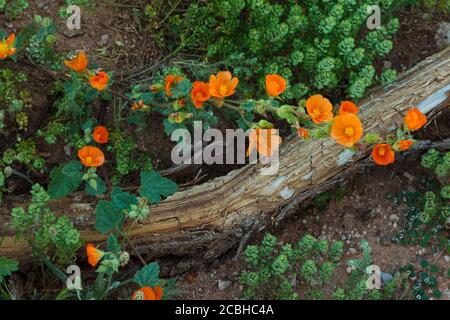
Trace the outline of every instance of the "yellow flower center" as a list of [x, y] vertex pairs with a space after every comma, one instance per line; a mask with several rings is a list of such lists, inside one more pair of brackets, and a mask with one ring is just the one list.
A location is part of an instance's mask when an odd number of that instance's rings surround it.
[[313, 115], [313, 117], [317, 117], [321, 115], [319, 114], [321, 114], [319, 109], [317, 108], [315, 109], [314, 109], [312, 113]]
[[380, 148], [378, 152], [380, 154], [378, 155], [384, 156], [386, 154], [386, 150], [383, 146], [382, 148]]
[[9, 48], [9, 46], [5, 43], [7, 42], [1, 42], [0, 40], [0, 53], [2, 53], [6, 54]]
[[355, 131], [353, 127], [346, 127], [344, 132], [346, 136], [348, 136], [349, 137], [354, 135]]
[[85, 159], [86, 163], [88, 164], [92, 164], [93, 160], [94, 159], [90, 156], [87, 156]]
[[228, 92], [228, 87], [225, 85], [221, 85], [219, 88], [219, 93], [221, 96], [225, 96]]

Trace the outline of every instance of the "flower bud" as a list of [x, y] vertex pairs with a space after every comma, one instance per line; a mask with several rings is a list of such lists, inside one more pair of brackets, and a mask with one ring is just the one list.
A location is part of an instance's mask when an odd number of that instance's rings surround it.
[[120, 266], [123, 267], [127, 265], [130, 259], [130, 254], [126, 251], [122, 251], [124, 252], [121, 252], [119, 256]]
[[158, 93], [164, 89], [164, 86], [161, 84], [154, 84], [149, 87], [149, 88], [152, 93]]
[[262, 119], [264, 120], [260, 120], [257, 125], [259, 127], [257, 128], [264, 129], [273, 129], [274, 127], [274, 125], [270, 122], [266, 120]]

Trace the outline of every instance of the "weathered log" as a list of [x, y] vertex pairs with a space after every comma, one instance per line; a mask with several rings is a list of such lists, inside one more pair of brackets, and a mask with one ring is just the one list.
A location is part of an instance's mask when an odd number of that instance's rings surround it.
[[[270, 225], [281, 221], [300, 203], [315, 195], [337, 181], [357, 164], [367, 158], [370, 150], [363, 150], [354, 154], [329, 139], [317, 141], [303, 141], [298, 138], [293, 138], [284, 142], [280, 151], [280, 167], [277, 175], [265, 176], [260, 174], [261, 165], [248, 165], [227, 175], [193, 187], [182, 190], [159, 204], [152, 206], [150, 218], [141, 224], [131, 224], [126, 226], [127, 232], [137, 250], [148, 255], [152, 258], [164, 255], [189, 255], [201, 260], [212, 260], [239, 244], [249, 230]], [[450, 46], [441, 52], [427, 59], [405, 73], [393, 84], [387, 87], [376, 89], [369, 93], [361, 103], [361, 116], [365, 132], [387, 133], [395, 131], [402, 123], [405, 112], [409, 108], [416, 105], [423, 113], [432, 114], [449, 106], [448, 94], [450, 90]], [[70, 210], [70, 203], [77, 200], [67, 198], [58, 207], [66, 208], [63, 213], [73, 217], [76, 224], [81, 230], [84, 241], [97, 242], [105, 241], [105, 237], [94, 230], [94, 205], [86, 210]], [[27, 255], [29, 251], [25, 243], [15, 240], [13, 234], [9, 233], [0, 245], [0, 255], [19, 257]], [[3, 209], [0, 219], [5, 219], [9, 214], [8, 210]]]

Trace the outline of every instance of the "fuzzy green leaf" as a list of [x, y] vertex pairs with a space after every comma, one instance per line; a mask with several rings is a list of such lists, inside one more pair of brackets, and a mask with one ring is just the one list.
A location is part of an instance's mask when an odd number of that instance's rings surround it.
[[131, 205], [136, 204], [138, 201], [137, 197], [132, 194], [122, 191], [120, 188], [116, 187], [112, 190], [111, 196], [112, 202], [112, 206], [113, 210], [118, 211], [129, 209]]
[[152, 262], [138, 271], [136, 273], [134, 277], [134, 282], [140, 286], [140, 287], [144, 287], [148, 286], [152, 287], [158, 285], [160, 281], [159, 276], [160, 271], [160, 267], [158, 263], [154, 262]]
[[96, 221], [95, 226], [98, 231], [105, 234], [115, 229], [121, 227], [124, 220], [124, 213], [113, 210], [111, 202], [102, 200], [97, 204], [96, 211]]
[[107, 189], [105, 184], [103, 180], [100, 178], [96, 178], [86, 183], [85, 190], [87, 194], [94, 196], [99, 195], [105, 193]]
[[139, 191], [142, 196], [147, 198], [153, 203], [159, 203], [162, 196], [167, 197], [177, 192], [178, 188], [176, 183], [168, 179], [163, 177], [158, 173], [154, 171], [149, 172], [144, 170], [141, 174], [141, 187]]
[[50, 183], [48, 187], [48, 192], [51, 198], [55, 199], [63, 197], [77, 189], [82, 181], [83, 175], [81, 171], [82, 166], [80, 162], [76, 161], [73, 161], [67, 164], [62, 164], [58, 167], [54, 168], [50, 174]]
[[14, 260], [9, 259], [4, 257], [0, 257], [0, 282], [3, 281], [4, 277], [9, 276], [14, 272], [18, 270], [18, 262]]

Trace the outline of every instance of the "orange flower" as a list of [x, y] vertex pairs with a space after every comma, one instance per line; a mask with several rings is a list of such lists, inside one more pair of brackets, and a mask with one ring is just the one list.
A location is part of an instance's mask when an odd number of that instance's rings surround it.
[[285, 91], [286, 87], [286, 80], [282, 77], [276, 74], [268, 74], [270, 75], [266, 75], [266, 90], [268, 95], [272, 97], [277, 97], [283, 93]]
[[184, 78], [180, 76], [168, 75], [165, 79], [165, 89], [166, 95], [170, 97], [172, 95], [171, 90], [173, 84], [176, 84], [183, 80]]
[[177, 103], [179, 107], [184, 107], [186, 103], [184, 99], [179, 99], [178, 98]]
[[107, 128], [103, 126], [98, 126], [94, 129], [93, 136], [94, 141], [100, 144], [105, 144], [108, 142], [109, 138], [109, 133]]
[[210, 88], [210, 94], [214, 97], [220, 99], [233, 95], [237, 86], [239, 82], [237, 77], [232, 78], [232, 74], [228, 71], [222, 71], [217, 73], [217, 76], [213, 75], [210, 76], [209, 86]]
[[197, 109], [199, 109], [203, 107], [203, 103], [209, 100], [211, 96], [210, 91], [210, 86], [206, 83], [198, 81], [194, 82], [193, 87], [191, 93], [191, 97], [194, 104]]
[[164, 290], [163, 288], [159, 286], [155, 286], [154, 288], [155, 296], [156, 300], [160, 300], [162, 299], [164, 294]]
[[247, 151], [247, 156], [249, 156], [252, 150], [256, 147], [258, 153], [266, 157], [270, 158], [279, 147], [282, 142], [282, 138], [278, 136], [275, 129], [255, 129], [250, 132], [249, 139], [249, 147]]
[[0, 40], [0, 59], [2, 60], [15, 54], [16, 52], [16, 48], [14, 47], [15, 43], [15, 34], [13, 33], [5, 40], [4, 38], [1, 42]]
[[385, 166], [395, 162], [395, 154], [391, 147], [391, 145], [387, 144], [379, 144], [374, 147], [374, 148], [372, 152], [372, 157], [377, 164], [380, 165]]
[[96, 74], [96, 75], [91, 77], [90, 79], [90, 83], [92, 87], [100, 91], [102, 91], [108, 86], [109, 80], [109, 76], [106, 72], [102, 71], [101, 71]]
[[87, 68], [88, 64], [88, 60], [86, 55], [84, 51], [81, 51], [77, 56], [70, 60], [65, 60], [64, 63], [67, 67], [78, 73], [82, 72], [83, 71]]
[[406, 151], [410, 149], [410, 148], [414, 143], [414, 141], [410, 140], [400, 140], [397, 144], [398, 150], [402, 151]]
[[334, 118], [331, 128], [330, 136], [338, 143], [346, 147], [351, 147], [361, 139], [363, 131], [362, 125], [360, 119], [355, 114], [351, 113], [340, 115]]
[[80, 159], [82, 164], [88, 167], [99, 167], [103, 165], [105, 160], [104, 154], [103, 153], [99, 148], [90, 146], [86, 146], [84, 147], [78, 151], [78, 156]]
[[427, 118], [419, 109], [415, 108], [413, 108], [408, 111], [404, 119], [405, 124], [406, 124], [408, 129], [412, 131], [418, 130], [423, 127], [426, 123], [427, 122]]
[[311, 117], [314, 123], [320, 123], [332, 120], [333, 119], [333, 115], [332, 111], [333, 107], [331, 103], [328, 99], [323, 97], [323, 96], [318, 94], [310, 97], [306, 103], [307, 112]]
[[306, 129], [301, 127], [297, 129], [297, 132], [298, 136], [304, 139], [308, 139], [310, 136], [309, 131]]
[[163, 296], [163, 290], [161, 287], [157, 286], [154, 288], [148, 287], [144, 287], [134, 292], [133, 297], [132, 295], [132, 300], [161, 300]]
[[104, 255], [104, 252], [96, 248], [92, 243], [88, 243], [86, 247], [86, 251], [88, 259], [88, 263], [93, 267], [96, 267], [97, 265]]
[[143, 100], [142, 99], [138, 102], [140, 103], [135, 103], [133, 104], [131, 109], [133, 110], [131, 111], [136, 111], [138, 110], [143, 111], [151, 108], [150, 107], [150, 106], [145, 105]]
[[339, 114], [340, 115], [346, 114], [349, 113], [357, 114], [359, 111], [359, 109], [356, 104], [350, 101], [342, 101], [340, 105]]

